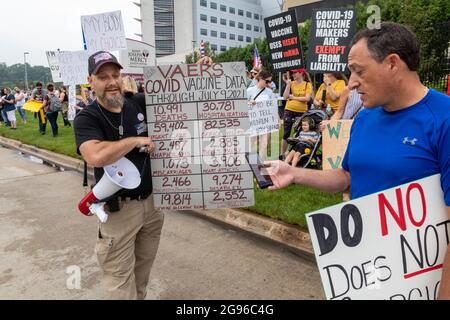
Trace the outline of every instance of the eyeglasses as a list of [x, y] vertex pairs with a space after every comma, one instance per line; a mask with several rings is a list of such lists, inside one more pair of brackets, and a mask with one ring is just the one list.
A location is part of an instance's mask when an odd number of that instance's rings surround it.
[[266, 84], [268, 84], [272, 83], [272, 80], [265, 80]]

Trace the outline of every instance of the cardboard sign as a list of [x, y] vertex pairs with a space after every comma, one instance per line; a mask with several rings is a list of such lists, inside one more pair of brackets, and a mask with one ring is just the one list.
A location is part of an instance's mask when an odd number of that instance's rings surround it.
[[283, 72], [294, 69], [304, 68], [303, 53], [302, 53], [295, 10], [291, 10], [286, 12], [269, 17], [264, 19], [271, 63], [275, 72]]
[[250, 122], [250, 136], [257, 136], [273, 132], [278, 132], [279, 130], [278, 100], [267, 100], [265, 101], [259, 101], [253, 105], [249, 103], [248, 107], [248, 111]]
[[215, 208], [248, 207], [254, 204], [253, 175], [245, 159], [245, 154], [249, 149], [247, 131], [249, 127], [245, 71], [244, 62], [207, 65], [185, 64], [144, 68], [145, 86], [147, 108], [148, 130], [156, 146], [151, 161], [155, 207], [160, 210], [185, 210]]
[[350, 48], [350, 43], [355, 31], [356, 17], [356, 13], [354, 9], [338, 8], [332, 9], [317, 9], [313, 10], [311, 34], [309, 44], [308, 64], [307, 68], [310, 73], [316, 73], [346, 72], [348, 61], [348, 55]]
[[63, 80], [61, 76], [59, 63], [58, 56], [58, 52], [56, 51], [46, 51], [46, 54], [48, 62], [51, 72], [53, 82], [62, 82]]
[[76, 115], [76, 108], [75, 110], [76, 104], [76, 86], [73, 85], [68, 87], [68, 119], [69, 121], [73, 121]]
[[58, 59], [60, 67], [61, 76], [64, 84], [70, 86], [83, 84], [87, 83], [88, 71], [88, 61], [89, 55], [87, 51], [68, 51], [64, 52], [58, 52]]
[[400, 300], [413, 299], [432, 300], [436, 299], [442, 272], [443, 262], [450, 236], [450, 222], [448, 218], [442, 190], [440, 184], [439, 174], [390, 189], [308, 214], [307, 221], [323, 285], [328, 299], [377, 299]]
[[127, 47], [127, 67], [142, 68], [148, 66], [154, 65], [155, 61], [153, 60], [155, 56], [155, 48], [149, 44], [144, 42], [139, 41], [130, 39], [126, 39]]
[[98, 51], [108, 51], [123, 50], [127, 49], [124, 26], [121, 11], [116, 11], [112, 12], [108, 12], [94, 15], [81, 16], [81, 23], [87, 49], [90, 54], [92, 54]]
[[342, 167], [342, 163], [348, 144], [350, 137], [350, 130], [354, 120], [326, 120], [322, 122], [325, 124], [325, 128], [322, 133], [323, 151], [323, 162], [322, 164], [323, 170], [327, 170], [334, 169]]

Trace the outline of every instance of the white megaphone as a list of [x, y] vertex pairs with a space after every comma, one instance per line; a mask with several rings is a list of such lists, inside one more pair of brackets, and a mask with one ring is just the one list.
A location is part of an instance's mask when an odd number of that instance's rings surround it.
[[104, 175], [101, 179], [87, 195], [79, 202], [78, 207], [81, 213], [88, 216], [94, 215], [95, 213], [102, 223], [107, 221], [108, 217], [103, 208], [106, 202], [102, 202], [103, 199], [106, 199], [114, 194], [121, 189], [135, 189], [140, 185], [141, 181], [140, 173], [134, 164], [129, 160], [124, 157], [113, 164], [103, 167], [104, 171]]

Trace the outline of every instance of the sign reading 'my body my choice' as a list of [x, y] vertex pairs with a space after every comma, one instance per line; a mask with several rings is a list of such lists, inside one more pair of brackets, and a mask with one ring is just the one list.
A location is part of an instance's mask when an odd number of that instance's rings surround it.
[[121, 11], [115, 11], [113, 12], [109, 12], [93, 15], [81, 16], [81, 24], [86, 43], [87, 49], [90, 54], [92, 54], [98, 51], [107, 51], [126, 50], [127, 48], [124, 26]]
[[447, 216], [443, 193], [440, 184], [440, 174], [429, 177], [315, 212], [307, 215], [308, 226], [327, 299], [381, 299], [400, 300], [413, 299], [432, 300], [436, 299], [442, 272], [443, 263], [450, 237], [450, 221]]
[[144, 67], [145, 86], [149, 134], [155, 143], [156, 148], [151, 161], [155, 207], [160, 210], [186, 210], [212, 208], [243, 207], [251, 206], [254, 202], [253, 183], [253, 175], [245, 159], [245, 152], [249, 150], [247, 131], [249, 127], [245, 72], [245, 66], [242, 62], [208, 65], [185, 64], [150, 67]]
[[301, 50], [300, 40], [298, 32], [298, 27], [295, 10], [282, 13], [264, 19], [270, 55], [270, 58], [274, 71], [278, 72], [282, 72], [294, 69], [304, 68], [303, 54]]
[[307, 68], [310, 73], [315, 73], [345, 72], [348, 62], [348, 55], [350, 48], [350, 43], [354, 33], [356, 20], [355, 9], [336, 8], [334, 9], [317, 9], [313, 10], [311, 34], [309, 44], [308, 64]]

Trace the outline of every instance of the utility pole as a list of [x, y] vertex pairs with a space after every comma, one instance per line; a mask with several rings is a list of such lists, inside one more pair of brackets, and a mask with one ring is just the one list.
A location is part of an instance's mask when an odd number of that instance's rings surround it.
[[24, 52], [24, 59], [25, 75], [25, 82], [26, 90], [28, 91], [29, 88], [28, 83], [27, 67], [26, 59], [26, 55], [30, 53], [28, 52]]

